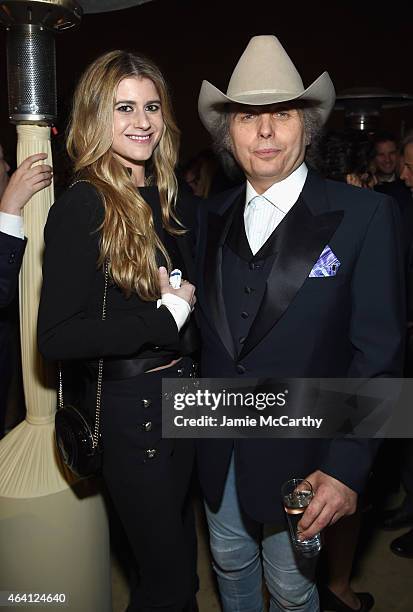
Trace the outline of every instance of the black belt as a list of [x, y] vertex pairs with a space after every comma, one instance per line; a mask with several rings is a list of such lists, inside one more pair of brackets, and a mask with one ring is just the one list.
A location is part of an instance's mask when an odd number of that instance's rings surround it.
[[[155, 368], [168, 365], [171, 361], [180, 357], [178, 354], [174, 356], [162, 356], [150, 358], [116, 359], [103, 361], [103, 380], [116, 380], [134, 377]], [[97, 379], [98, 371], [98, 361], [86, 361], [84, 364], [89, 376], [94, 379]]]

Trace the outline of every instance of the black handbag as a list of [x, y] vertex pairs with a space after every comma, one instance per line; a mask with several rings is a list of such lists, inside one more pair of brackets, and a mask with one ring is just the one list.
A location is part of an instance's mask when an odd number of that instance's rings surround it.
[[[103, 358], [99, 362], [97, 380], [95, 417], [93, 421], [88, 412], [79, 407], [70, 404], [64, 405], [63, 392], [62, 367], [59, 363], [58, 408], [55, 417], [55, 438], [60, 457], [66, 466], [79, 478], [86, 478], [96, 475], [100, 472], [102, 463], [102, 445], [100, 433], [100, 417], [103, 369]], [[106, 301], [108, 281], [108, 262], [105, 261], [104, 273], [105, 281], [102, 314], [102, 321], [106, 316]]]

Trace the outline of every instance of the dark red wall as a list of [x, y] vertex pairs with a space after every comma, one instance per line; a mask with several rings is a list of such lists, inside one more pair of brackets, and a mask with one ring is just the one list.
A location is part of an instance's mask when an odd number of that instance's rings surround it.
[[[153, 58], [165, 73], [171, 86], [178, 122], [183, 133], [182, 158], [186, 158], [208, 144], [208, 137], [198, 120], [196, 106], [201, 81], [205, 78], [224, 90], [234, 66], [250, 37], [256, 34], [276, 34], [294, 61], [307, 85], [325, 69], [329, 71], [337, 90], [358, 86], [376, 86], [413, 94], [413, 29], [412, 10], [407, 2], [391, 2], [381, 14], [376, 3], [360, 2], [278, 2], [274, 0], [230, 0], [219, 2], [172, 0], [155, 0], [139, 7], [113, 13], [85, 16], [79, 28], [57, 36], [58, 82], [60, 116], [58, 126], [62, 126], [75, 82], [85, 65], [99, 54], [112, 48], [129, 48], [138, 50]], [[14, 127], [8, 124], [5, 64], [5, 33], [2, 29], [0, 37], [0, 139], [12, 153], [14, 145]], [[386, 111], [382, 117], [383, 126], [398, 129], [403, 119], [408, 127], [413, 127], [413, 108], [402, 112]], [[333, 122], [338, 125], [343, 121], [342, 113], [334, 112]]]

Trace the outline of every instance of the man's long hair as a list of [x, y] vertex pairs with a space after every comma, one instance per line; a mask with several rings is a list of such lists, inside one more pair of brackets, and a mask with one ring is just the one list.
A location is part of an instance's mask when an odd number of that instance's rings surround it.
[[117, 89], [121, 80], [128, 77], [147, 78], [153, 82], [160, 98], [164, 124], [163, 133], [150, 161], [146, 163], [147, 184], [155, 183], [159, 191], [164, 228], [171, 234], [179, 234], [184, 231], [172, 226], [172, 220], [178, 223], [174, 213], [177, 194], [177, 181], [174, 171], [178, 156], [179, 132], [174, 120], [169, 96], [165, 80], [157, 67], [145, 57], [128, 52], [117, 50], [101, 55], [84, 72], [75, 91], [72, 113], [68, 130], [67, 149], [72, 160], [77, 178], [86, 180], [93, 184], [102, 197], [105, 210], [104, 220], [100, 228], [101, 234], [99, 266], [108, 258], [110, 265], [110, 273], [114, 282], [127, 296], [136, 291], [141, 299], [149, 301], [159, 297], [158, 268], [156, 258], [157, 249], [163, 254], [170, 268], [170, 258], [155, 231], [151, 209], [137, 190], [127, 169], [114, 155], [111, 149], [113, 138], [113, 120]]
[[[243, 176], [243, 172], [233, 155], [232, 150], [232, 143], [230, 133], [230, 128], [231, 116], [237, 109], [241, 111], [244, 105], [229, 104], [221, 105], [221, 111], [217, 118], [214, 126], [210, 131], [213, 143], [213, 149], [220, 159], [225, 172], [227, 176], [234, 180], [240, 180]], [[297, 101], [289, 104], [290, 107], [298, 109], [302, 114], [307, 150], [315, 148], [322, 134], [322, 121], [318, 109], [304, 102]], [[281, 103], [284, 108], [289, 103]]]

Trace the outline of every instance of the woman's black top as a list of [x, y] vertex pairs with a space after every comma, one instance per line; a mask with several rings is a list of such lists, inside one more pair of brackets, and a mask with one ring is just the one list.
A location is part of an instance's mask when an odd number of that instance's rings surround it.
[[[50, 360], [95, 359], [102, 357], [156, 357], [188, 353], [181, 338], [187, 330], [187, 324], [178, 335], [176, 323], [166, 307], [157, 308], [156, 301], [148, 302], [141, 300], [136, 293], [127, 298], [117, 286], [109, 284], [107, 295], [107, 317], [105, 321], [101, 321], [104, 286], [104, 274], [98, 267], [100, 233], [98, 229], [104, 219], [104, 208], [101, 198], [93, 186], [87, 182], [78, 182], [66, 191], [51, 208], [45, 228], [45, 251], [43, 267], [43, 280], [38, 319], [38, 338], [39, 350], [45, 358]], [[174, 267], [181, 269], [185, 278], [192, 280], [192, 255], [190, 231], [181, 236], [172, 236], [163, 230], [159, 195], [156, 187], [145, 187], [139, 189], [146, 202], [151, 206], [156, 231], [167, 249]], [[178, 201], [177, 215], [189, 230], [188, 222], [193, 216], [191, 208], [195, 206], [193, 199]], [[164, 263], [159, 255], [159, 266]]]

